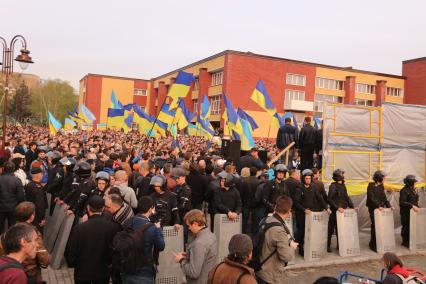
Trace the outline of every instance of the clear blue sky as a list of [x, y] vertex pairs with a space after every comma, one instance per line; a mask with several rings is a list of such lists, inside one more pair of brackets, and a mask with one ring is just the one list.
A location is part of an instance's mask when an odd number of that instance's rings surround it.
[[56, 1], [50, 0], [32, 0], [10, 1], [3, 0], [0, 6], [2, 11], [0, 18], [1, 23], [0, 34], [9, 41], [14, 34], [23, 34], [27, 39], [29, 48], [35, 62], [27, 71], [45, 78], [57, 78], [68, 81], [76, 88], [79, 81], [87, 72], [149, 79], [226, 49], [248, 51], [275, 56], [341, 66], [352, 66], [356, 68], [401, 75], [401, 60], [426, 56], [426, 0], [405, 1], [397, 0], [310, 0], [277, 1], [227, 0], [155, 1], [131, 0], [114, 1], [88, 0]]

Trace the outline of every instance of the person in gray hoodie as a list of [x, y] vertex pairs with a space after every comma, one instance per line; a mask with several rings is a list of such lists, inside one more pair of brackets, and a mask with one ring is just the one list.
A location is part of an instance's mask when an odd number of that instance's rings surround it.
[[123, 170], [120, 170], [115, 173], [115, 187], [119, 188], [125, 202], [130, 205], [133, 209], [137, 208], [138, 203], [135, 192], [133, 189], [128, 186], [128, 177], [127, 173]]
[[209, 271], [217, 264], [217, 243], [216, 236], [207, 228], [205, 215], [201, 210], [193, 209], [184, 215], [184, 221], [192, 233], [195, 237], [193, 241], [187, 246], [187, 252], [180, 252], [175, 255], [175, 261], [179, 263], [183, 272], [185, 275], [188, 284], [203, 284], [207, 283]]

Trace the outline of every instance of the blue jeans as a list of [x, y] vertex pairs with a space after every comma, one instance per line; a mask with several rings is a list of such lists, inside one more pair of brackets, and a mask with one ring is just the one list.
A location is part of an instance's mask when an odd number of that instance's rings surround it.
[[139, 274], [126, 274], [122, 273], [121, 275], [122, 281], [123, 284], [141, 284], [139, 283], [148, 284], [154, 284], [155, 282], [153, 277], [143, 276]]

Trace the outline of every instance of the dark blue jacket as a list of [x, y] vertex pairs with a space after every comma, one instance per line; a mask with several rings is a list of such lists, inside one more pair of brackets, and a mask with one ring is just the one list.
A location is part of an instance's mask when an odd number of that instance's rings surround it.
[[298, 146], [298, 129], [294, 126], [287, 124], [285, 124], [285, 125], [279, 128], [276, 141], [277, 148], [282, 150], [287, 147], [290, 143], [295, 142], [295, 146], [293, 147], [297, 148]]
[[[149, 256], [153, 256], [153, 252], [159, 252], [164, 250], [165, 244], [163, 234], [161, 229], [154, 226], [150, 226], [144, 233], [144, 251], [145, 255]], [[133, 230], [137, 230], [150, 221], [146, 216], [138, 214], [125, 222], [124, 226], [132, 226]], [[141, 276], [154, 277], [155, 275], [155, 269], [153, 265], [149, 267], [143, 267], [137, 274]]]

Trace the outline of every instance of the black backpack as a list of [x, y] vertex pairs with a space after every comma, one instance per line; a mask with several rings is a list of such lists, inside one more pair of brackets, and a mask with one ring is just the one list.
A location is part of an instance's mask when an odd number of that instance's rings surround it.
[[273, 216], [279, 220], [279, 222], [266, 223], [266, 220], [268, 217], [263, 218], [259, 224], [258, 229], [253, 238], [253, 247], [252, 258], [248, 265], [256, 271], [260, 271], [264, 263], [265, 263], [278, 251], [276, 249], [262, 261], [260, 261], [260, 257], [265, 239], [265, 235], [268, 230], [273, 227], [278, 226], [282, 226], [286, 232], [288, 234], [291, 236], [290, 232], [286, 225], [280, 216], [274, 214]]
[[113, 240], [112, 257], [112, 261], [113, 267], [123, 273], [135, 273], [143, 267], [150, 266], [155, 263], [154, 259], [152, 255], [147, 256], [144, 252], [144, 232], [155, 224], [149, 222], [145, 224], [140, 228], [136, 230], [133, 229], [133, 225], [134, 217], [130, 226], [125, 226], [124, 229], [116, 234]]

